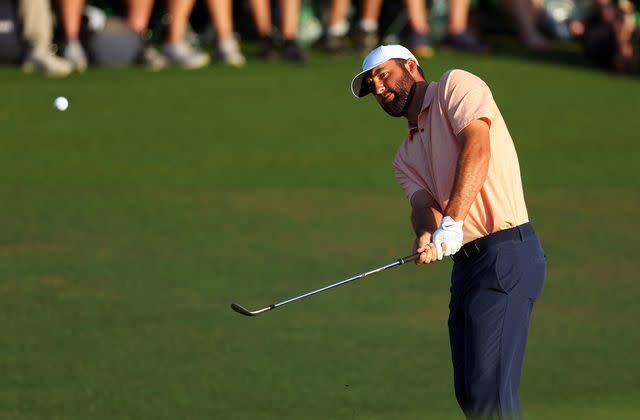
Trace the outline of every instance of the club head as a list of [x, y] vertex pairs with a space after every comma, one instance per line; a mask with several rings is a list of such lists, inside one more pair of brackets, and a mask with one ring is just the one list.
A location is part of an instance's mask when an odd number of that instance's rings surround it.
[[254, 316], [255, 314], [243, 307], [235, 303], [231, 303], [231, 308], [235, 311], [246, 316]]

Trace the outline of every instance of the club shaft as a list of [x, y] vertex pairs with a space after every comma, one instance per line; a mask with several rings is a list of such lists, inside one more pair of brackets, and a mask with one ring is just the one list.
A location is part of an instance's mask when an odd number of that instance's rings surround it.
[[347, 283], [364, 277], [405, 263], [416, 259], [418, 255], [412, 255], [412, 256], [401, 258], [393, 262], [388, 264], [357, 275], [352, 277], [303, 294], [275, 304], [271, 305], [271, 309], [273, 309], [298, 300], [327, 290]]

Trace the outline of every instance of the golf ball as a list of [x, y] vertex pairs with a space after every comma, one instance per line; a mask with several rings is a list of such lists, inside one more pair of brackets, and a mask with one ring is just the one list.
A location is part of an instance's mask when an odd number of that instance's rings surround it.
[[69, 104], [67, 98], [63, 97], [57, 97], [54, 101], [54, 107], [59, 111], [64, 111], [68, 108]]

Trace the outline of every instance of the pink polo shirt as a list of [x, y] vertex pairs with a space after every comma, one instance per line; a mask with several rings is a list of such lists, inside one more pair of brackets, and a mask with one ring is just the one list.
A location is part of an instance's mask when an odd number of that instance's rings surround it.
[[522, 188], [519, 164], [514, 145], [505, 123], [487, 85], [477, 76], [462, 70], [449, 70], [436, 82], [431, 82], [428, 86], [416, 127], [409, 126], [407, 137], [400, 146], [393, 162], [396, 177], [409, 199], [417, 190], [426, 190], [438, 205], [440, 213], [446, 208], [451, 194], [459, 155], [461, 148], [456, 136], [475, 119], [484, 119], [490, 122], [490, 140], [491, 156], [486, 181], [472, 205], [464, 222], [464, 244], [491, 233], [529, 222]]

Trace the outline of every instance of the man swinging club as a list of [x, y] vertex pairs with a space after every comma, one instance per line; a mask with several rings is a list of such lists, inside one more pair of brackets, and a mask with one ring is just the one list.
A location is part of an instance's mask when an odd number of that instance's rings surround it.
[[427, 82], [416, 58], [402, 45], [376, 47], [364, 60], [361, 72], [352, 80], [351, 89], [356, 98], [372, 93], [381, 107], [391, 116], [408, 119], [407, 134], [393, 161], [395, 174], [411, 204], [411, 219], [416, 235], [413, 250], [421, 255], [416, 264], [427, 264], [442, 260], [443, 256], [451, 256], [454, 262], [452, 271], [449, 328], [456, 398], [465, 415], [470, 419], [520, 418], [518, 390], [529, 322], [534, 303], [542, 290], [546, 268], [546, 260], [539, 241], [529, 221], [522, 188], [518, 158], [507, 127], [487, 85], [477, 76], [462, 70], [448, 70], [437, 81]]

